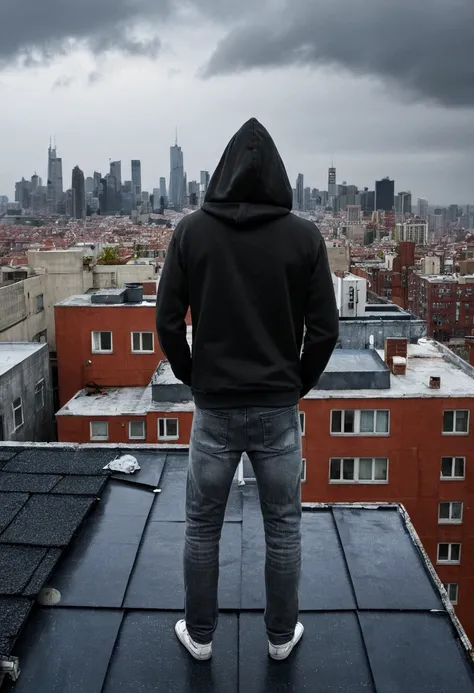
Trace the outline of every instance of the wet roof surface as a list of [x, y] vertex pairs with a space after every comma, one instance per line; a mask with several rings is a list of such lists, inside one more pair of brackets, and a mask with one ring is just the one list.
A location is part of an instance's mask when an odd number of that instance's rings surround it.
[[[336, 506], [304, 510], [302, 525], [303, 554], [300, 607], [305, 636], [286, 662], [269, 661], [263, 621], [264, 597], [264, 538], [256, 485], [232, 486], [222, 534], [219, 597], [221, 612], [210, 662], [195, 662], [177, 641], [172, 628], [184, 609], [182, 562], [185, 511], [184, 500], [188, 451], [133, 451], [142, 469], [134, 475], [106, 475], [101, 468], [120, 451], [115, 449], [91, 450], [33, 448], [18, 452], [0, 449], [0, 524], [0, 654], [18, 656], [22, 672], [16, 684], [6, 680], [5, 690], [20, 693], [125, 693], [188, 692], [269, 692], [312, 691], [359, 693], [464, 693], [474, 690], [472, 665], [421, 554], [397, 507], [364, 508]], [[42, 584], [60, 591], [61, 601], [50, 608], [33, 604]]]

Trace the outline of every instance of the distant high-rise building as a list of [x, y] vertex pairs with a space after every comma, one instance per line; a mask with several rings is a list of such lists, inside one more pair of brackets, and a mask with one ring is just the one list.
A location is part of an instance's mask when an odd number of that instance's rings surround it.
[[141, 201], [142, 186], [141, 173], [141, 160], [131, 160], [131, 167], [132, 189], [132, 193], [134, 200], [134, 207], [136, 203]]
[[99, 210], [101, 215], [106, 215], [108, 211], [108, 187], [106, 178], [101, 178], [99, 188]]
[[167, 196], [166, 179], [165, 177], [160, 177], [159, 183], [160, 185], [160, 197], [163, 197], [165, 200]]
[[394, 206], [394, 196], [395, 182], [387, 177], [379, 181], [376, 181], [375, 200], [377, 211], [385, 211], [389, 212], [393, 210]]
[[35, 173], [31, 178], [31, 192], [34, 193], [41, 185], [41, 180], [37, 174]]
[[31, 203], [31, 182], [26, 180], [27, 179], [21, 178], [23, 179], [15, 184], [15, 202], [19, 202], [20, 209], [25, 210], [30, 209]]
[[395, 210], [396, 214], [400, 216], [402, 222], [405, 215], [412, 215], [412, 196], [410, 192], [399, 192], [395, 200]]
[[85, 191], [85, 183], [83, 171], [76, 165], [72, 172], [72, 181], [71, 188], [73, 192], [73, 208], [72, 215], [77, 219], [81, 219], [85, 218], [86, 214]]
[[116, 181], [117, 191], [121, 188], [122, 181], [121, 170], [121, 161], [114, 161], [110, 163], [110, 175], [115, 177]]
[[208, 171], [202, 170], [200, 173], [200, 192], [199, 190], [200, 199], [199, 203], [201, 206], [204, 202], [205, 197], [209, 184], [210, 179], [210, 175]]
[[92, 194], [94, 193], [95, 185], [94, 178], [90, 176], [86, 178], [85, 183], [85, 190], [86, 194]]
[[94, 196], [99, 197], [101, 183], [102, 175], [100, 172], [94, 171], [93, 177], [94, 181]]
[[56, 147], [52, 147], [51, 142], [48, 151], [48, 166], [47, 189], [48, 204], [52, 213], [56, 213], [58, 205], [61, 200], [63, 193], [63, 191], [62, 159], [58, 157]]
[[422, 198], [418, 198], [418, 215], [421, 219], [426, 220], [428, 219], [428, 202], [426, 199]]
[[336, 167], [330, 167], [328, 171], [328, 194], [329, 198], [336, 196], [338, 192], [337, 188], [336, 179]]
[[361, 209], [360, 205], [346, 205], [346, 221], [348, 225], [360, 225]]
[[296, 201], [297, 209], [301, 211], [304, 209], [304, 177], [302, 173], [299, 173], [297, 177], [296, 184]]
[[311, 208], [311, 189], [310, 187], [305, 187], [304, 189], [303, 200], [304, 210], [308, 212]]
[[170, 147], [170, 168], [169, 191], [169, 203], [174, 209], [181, 210], [184, 204], [185, 186], [184, 159], [182, 150], [176, 140], [175, 145]]
[[368, 188], [363, 188], [365, 189], [359, 193], [361, 208], [365, 216], [370, 216], [374, 212], [375, 208], [375, 191], [369, 191]]

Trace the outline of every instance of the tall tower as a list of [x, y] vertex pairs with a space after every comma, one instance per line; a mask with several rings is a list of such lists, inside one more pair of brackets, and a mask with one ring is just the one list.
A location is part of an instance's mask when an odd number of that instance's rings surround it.
[[329, 198], [336, 197], [338, 192], [337, 188], [336, 179], [336, 168], [332, 166], [328, 170], [328, 194]]
[[53, 213], [57, 212], [57, 207], [62, 198], [63, 192], [62, 159], [57, 156], [56, 146], [53, 147], [50, 139], [50, 144], [48, 150], [48, 165], [47, 188], [47, 195], [49, 211]]
[[77, 166], [75, 166], [72, 172], [72, 184], [71, 186], [73, 194], [73, 216], [77, 219], [82, 219], [86, 216], [85, 193], [85, 184], [83, 171]]
[[184, 159], [182, 150], [180, 146], [178, 146], [177, 135], [176, 138], [175, 145], [170, 147], [170, 168], [169, 191], [169, 201], [171, 206], [176, 210], [181, 210], [183, 206], [185, 193], [184, 164]]
[[141, 160], [131, 160], [131, 167], [132, 189], [132, 193], [133, 205], [136, 209], [136, 203], [141, 201], [142, 186], [141, 177]]
[[383, 211], [390, 212], [393, 210], [395, 202], [395, 193], [394, 195], [395, 185], [394, 181], [386, 177], [379, 181], [376, 181], [375, 199], [376, 207], [376, 211]]
[[304, 177], [301, 173], [297, 175], [296, 186], [296, 202], [298, 210], [303, 211], [304, 207]]

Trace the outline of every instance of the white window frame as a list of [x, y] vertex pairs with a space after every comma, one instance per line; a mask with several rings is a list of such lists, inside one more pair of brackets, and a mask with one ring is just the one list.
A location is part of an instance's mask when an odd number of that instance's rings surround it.
[[[440, 479], [444, 481], [449, 481], [464, 480], [466, 476], [466, 458], [463, 456], [442, 456], [441, 460]], [[443, 459], [451, 459], [451, 471], [453, 472], [451, 476], [443, 476], [442, 469]], [[463, 475], [461, 476], [454, 475], [455, 469], [456, 460], [463, 460]]]
[[[162, 417], [157, 420], [157, 434], [158, 440], [179, 440], [179, 418], [175, 417]], [[170, 436], [168, 435], [160, 436], [160, 422], [162, 421], [166, 422], [171, 421], [176, 421], [177, 433], [176, 435]], [[164, 423], [165, 434], [167, 429], [168, 424]]]
[[[438, 505], [438, 524], [442, 525], [445, 524], [462, 524], [463, 520], [463, 501], [440, 501]], [[452, 518], [453, 506], [455, 503], [461, 505], [461, 518]], [[449, 518], [441, 518], [441, 505], [449, 505]]]
[[[470, 410], [466, 409], [447, 409], [443, 411], [442, 428], [442, 435], [450, 435], [465, 436], [469, 435], [470, 423]], [[467, 431], [458, 431], [454, 430], [450, 431], [444, 431], [444, 417], [445, 413], [449, 412], [453, 412], [453, 424], [455, 429], [456, 421], [456, 414], [458, 411], [467, 412]]]
[[299, 413], [299, 420], [300, 426], [301, 436], [305, 436], [305, 427], [306, 419], [305, 412], [300, 410]]
[[[24, 423], [23, 407], [22, 396], [15, 398], [12, 403], [13, 423], [13, 432], [17, 431]], [[16, 426], [15, 414], [18, 410], [20, 411], [21, 415], [21, 423], [17, 425]], [[15, 407], [15, 402], [18, 401], [18, 399], [20, 403], [19, 405]]]
[[[132, 420], [134, 421], [129, 421], [129, 425], [128, 430], [129, 436], [128, 436], [130, 440], [145, 440], [146, 438], [146, 424], [145, 420]], [[136, 424], [141, 422], [143, 430], [143, 435], [138, 436], [134, 435], [132, 435], [132, 424]]]
[[[93, 441], [108, 441], [109, 439], [109, 425], [108, 421], [101, 421], [97, 420], [95, 421], [91, 421], [90, 424], [90, 440]], [[93, 425], [98, 423], [105, 424], [106, 426], [106, 431], [107, 431], [105, 436], [100, 435], [98, 436], [93, 434]]]
[[[341, 485], [353, 484], [366, 485], [366, 484], [373, 485], [385, 485], [389, 483], [389, 457], [351, 457], [353, 458], [345, 457], [331, 457], [329, 460], [329, 470], [328, 475], [330, 484]], [[387, 480], [377, 480], [373, 479], [369, 480], [359, 480], [360, 459], [372, 459], [372, 464], [373, 474], [375, 471], [375, 459], [382, 459], [387, 461]], [[339, 460], [340, 462], [340, 470], [343, 471], [343, 464], [341, 464], [346, 459], [354, 460], [354, 479], [350, 480], [342, 479], [331, 479], [331, 468], [333, 460]]]
[[305, 483], [307, 480], [307, 467], [306, 458], [302, 458], [301, 480], [301, 483]]
[[[335, 436], [365, 436], [386, 437], [390, 435], [390, 409], [351, 409], [345, 410], [338, 409], [330, 411], [330, 435]], [[360, 424], [361, 412], [373, 411], [376, 419], [378, 411], [379, 412], [387, 413], [388, 430], [385, 432], [360, 432]], [[341, 421], [341, 427], [344, 428], [344, 419], [346, 411], [354, 411], [354, 430], [351, 432], [333, 432], [332, 427], [333, 412], [342, 412]]]
[[[39, 411], [43, 409], [45, 404], [45, 399], [44, 395], [45, 391], [45, 379], [43, 378], [36, 383], [35, 388], [35, 407], [36, 411]], [[36, 399], [37, 395], [40, 394], [41, 392], [41, 400], [42, 398], [41, 406], [38, 406]]]
[[[462, 548], [462, 544], [459, 542], [440, 542], [437, 546], [437, 565], [460, 565], [461, 561]], [[440, 553], [440, 546], [447, 545], [448, 547], [448, 559], [440, 559], [439, 555]], [[452, 560], [451, 558], [452, 550], [452, 546], [459, 546], [459, 560]]]
[[[443, 586], [445, 590], [452, 605], [457, 605], [459, 600], [459, 584], [457, 583], [443, 583]], [[453, 599], [451, 597], [451, 588], [454, 588], [455, 595]]]
[[[111, 330], [100, 330], [96, 331], [91, 331], [91, 347], [92, 353], [100, 354], [100, 353], [104, 354], [108, 354], [113, 353], [113, 334]], [[102, 334], [106, 333], [110, 334], [110, 338], [111, 348], [109, 349], [101, 349], [103, 348], [96, 349], [94, 342], [94, 335], [98, 334]]]
[[[131, 349], [132, 353], [138, 353], [136, 354], [146, 353], [150, 354], [155, 352], [154, 332], [150, 331], [132, 331], [131, 334]], [[152, 350], [147, 349], [143, 349], [143, 334], [151, 334], [152, 338]], [[134, 346], [134, 337], [137, 333], [140, 337], [140, 348], [135, 350]]]

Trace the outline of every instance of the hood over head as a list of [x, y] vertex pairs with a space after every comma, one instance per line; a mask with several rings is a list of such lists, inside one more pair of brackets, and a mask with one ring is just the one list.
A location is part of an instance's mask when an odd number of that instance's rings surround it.
[[233, 225], [249, 225], [266, 221], [289, 214], [292, 208], [293, 192], [282, 160], [270, 134], [256, 118], [250, 118], [230, 140], [210, 181], [202, 210]]

